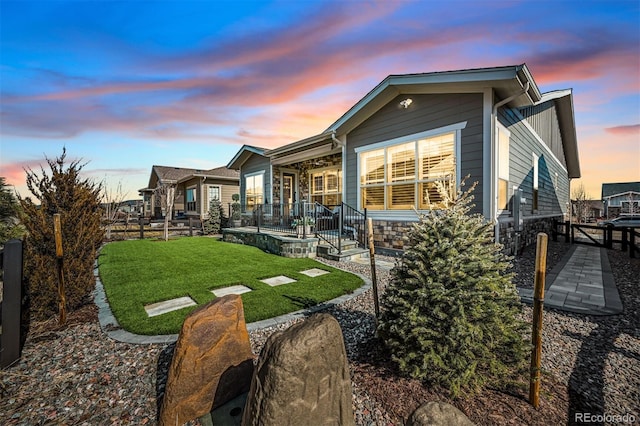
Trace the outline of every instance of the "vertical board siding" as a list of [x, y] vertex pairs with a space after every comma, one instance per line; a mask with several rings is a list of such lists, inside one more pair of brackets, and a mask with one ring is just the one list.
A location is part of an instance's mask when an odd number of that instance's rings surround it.
[[[509, 157], [510, 165], [510, 173], [509, 182], [510, 188], [517, 186], [522, 189], [526, 204], [523, 210], [524, 216], [563, 214], [568, 210], [566, 205], [569, 195], [569, 180], [566, 172], [562, 167], [558, 159], [553, 157], [540, 143], [533, 133], [521, 121], [511, 110], [502, 107], [498, 114], [499, 121], [511, 132]], [[539, 172], [538, 187], [538, 208], [537, 212], [532, 212], [533, 188], [533, 153], [539, 157], [538, 168]], [[554, 189], [554, 181], [556, 172], [558, 176], [558, 189]], [[557, 127], [557, 120], [551, 120], [548, 125]], [[554, 135], [553, 131], [548, 131], [547, 135]]]
[[539, 136], [547, 145], [566, 169], [566, 163], [562, 141], [557, 113], [554, 102], [550, 101], [542, 104], [521, 109], [520, 111], [523, 116], [536, 132]]
[[[450, 94], [400, 95], [371, 116], [347, 135], [346, 166], [346, 192], [344, 196], [345, 202], [355, 207], [358, 203], [358, 171], [356, 148], [466, 121], [468, 125], [462, 131], [461, 152], [456, 160], [461, 163], [461, 178], [469, 174], [468, 185], [477, 180], [478, 184], [474, 193], [476, 206], [474, 211], [482, 212], [482, 177], [483, 95], [479, 93], [469, 94]], [[408, 109], [399, 108], [399, 102], [408, 97], [414, 101]]]

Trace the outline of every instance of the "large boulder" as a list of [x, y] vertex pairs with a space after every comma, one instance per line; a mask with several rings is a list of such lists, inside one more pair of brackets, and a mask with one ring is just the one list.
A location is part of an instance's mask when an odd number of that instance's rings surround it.
[[410, 416], [406, 423], [406, 426], [475, 426], [463, 412], [452, 405], [442, 402], [433, 401], [422, 405], [415, 410]]
[[341, 328], [335, 318], [327, 314], [317, 314], [281, 333], [275, 333], [269, 337], [260, 355], [245, 407], [242, 424], [267, 426], [321, 424], [342, 425], [354, 425], [351, 382]]
[[185, 320], [178, 338], [168, 374], [165, 394], [162, 403], [159, 425], [172, 426], [179, 425], [199, 417], [226, 403], [249, 389], [253, 372], [253, 361], [255, 357], [252, 352], [244, 317], [242, 301], [239, 295], [228, 295], [213, 301], [193, 311]]

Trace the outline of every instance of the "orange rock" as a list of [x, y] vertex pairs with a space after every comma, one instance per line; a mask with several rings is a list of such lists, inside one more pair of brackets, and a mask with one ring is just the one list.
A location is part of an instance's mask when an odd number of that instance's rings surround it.
[[249, 390], [253, 369], [254, 359], [245, 322], [242, 301], [240, 295], [229, 295], [216, 299], [192, 312], [185, 320], [177, 341], [168, 375], [159, 422], [160, 426], [179, 425], [208, 413], [239, 395]]

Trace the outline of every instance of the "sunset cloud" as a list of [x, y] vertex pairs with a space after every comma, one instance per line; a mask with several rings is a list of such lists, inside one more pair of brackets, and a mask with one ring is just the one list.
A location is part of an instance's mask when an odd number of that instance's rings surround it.
[[[322, 132], [387, 75], [521, 64], [526, 62], [541, 90], [573, 89], [583, 175], [603, 174], [591, 156], [606, 155], [599, 151], [603, 137], [616, 138], [620, 150], [636, 153], [639, 128], [637, 124], [640, 58], [637, 52], [640, 39], [637, 7], [626, 4], [555, 2], [553, 14], [536, 2], [348, 2], [280, 4], [271, 3], [231, 5], [223, 10], [213, 2], [154, 2], [154, 13], [149, 13], [150, 2], [127, 3], [126, 15], [132, 24], [123, 25], [122, 4], [109, 2], [96, 4], [32, 3], [25, 1], [3, 5], [0, 110], [3, 145], [2, 174], [17, 182], [23, 168], [16, 165], [55, 146], [70, 144], [92, 158], [119, 163], [113, 167], [100, 163], [96, 168], [132, 177], [159, 158], [177, 159], [184, 151], [201, 160], [193, 151], [221, 149], [249, 144], [272, 148]], [[144, 162], [144, 167], [122, 163], [111, 148], [117, 142], [137, 151], [126, 160]], [[225, 164], [227, 159], [215, 158], [216, 164]]]

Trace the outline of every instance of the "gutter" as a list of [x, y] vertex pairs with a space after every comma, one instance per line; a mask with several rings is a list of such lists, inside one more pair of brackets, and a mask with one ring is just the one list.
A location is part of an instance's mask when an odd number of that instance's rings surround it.
[[497, 112], [498, 108], [510, 102], [520, 96], [528, 92], [530, 86], [530, 82], [526, 81], [523, 88], [517, 93], [494, 104], [492, 108], [491, 142], [492, 156], [493, 160], [491, 168], [491, 192], [490, 209], [494, 222], [494, 228], [495, 242], [499, 244], [499, 225], [497, 211], [497, 204], [496, 200], [498, 188], [497, 169], [496, 169], [498, 162], [498, 151], [496, 145], [496, 134]]

